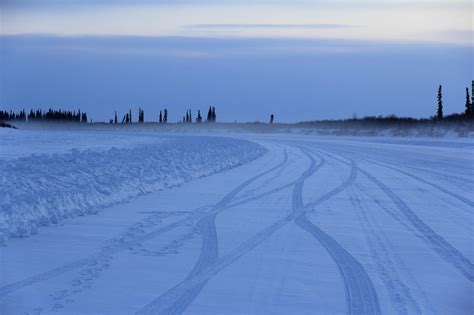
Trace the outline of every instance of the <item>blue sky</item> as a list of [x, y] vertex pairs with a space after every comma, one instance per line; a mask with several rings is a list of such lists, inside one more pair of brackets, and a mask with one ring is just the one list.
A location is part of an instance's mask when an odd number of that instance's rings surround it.
[[167, 107], [173, 120], [179, 119], [187, 108], [204, 110], [210, 105], [218, 107], [221, 121], [242, 121], [267, 120], [270, 113], [274, 113], [279, 121], [296, 121], [316, 119], [385, 114], [429, 116], [434, 113], [437, 84], [444, 84], [446, 112], [461, 112], [464, 100], [464, 90], [472, 78], [472, 6], [471, 2], [451, 0], [426, 1], [262, 1], [115, 1], [112, 6], [109, 1], [63, 1], [3, 0], [1, 4], [1, 80], [0, 103], [3, 108], [10, 109], [45, 107], [80, 108], [87, 110], [98, 120], [108, 119], [115, 109], [121, 111], [143, 107], [148, 119], [156, 119], [160, 108]]

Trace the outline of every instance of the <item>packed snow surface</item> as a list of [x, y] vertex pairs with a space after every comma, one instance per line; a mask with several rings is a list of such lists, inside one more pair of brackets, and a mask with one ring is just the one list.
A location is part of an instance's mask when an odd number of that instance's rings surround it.
[[[85, 139], [89, 140], [91, 149], [80, 150], [74, 148], [70, 153], [38, 154], [12, 159], [7, 145], [1, 148], [10, 159], [0, 160], [0, 197], [0, 240], [10, 237], [22, 237], [37, 233], [37, 227], [56, 223], [65, 218], [97, 212], [98, 208], [124, 201], [142, 194], [181, 184], [190, 180], [226, 170], [248, 162], [265, 153], [265, 148], [248, 141], [214, 137], [171, 137], [158, 141], [152, 139], [146, 142], [135, 135], [118, 137], [121, 147], [128, 140], [128, 147], [106, 149], [104, 141], [111, 140], [109, 135], [93, 136], [86, 133], [81, 141], [77, 132], [68, 136], [57, 132], [58, 138], [54, 142], [58, 147], [71, 146], [77, 139], [79, 148], [84, 148]], [[29, 132], [25, 140], [23, 133], [19, 133], [17, 139], [28, 149], [27, 141], [34, 141]], [[39, 140], [53, 138], [51, 133], [45, 134], [37, 131]], [[51, 142], [47, 141], [45, 147], [51, 146]]]
[[[236, 168], [190, 181], [180, 186], [143, 195], [101, 210], [95, 215], [64, 219], [57, 224], [42, 228], [40, 233], [28, 238], [12, 238], [0, 251], [0, 313], [11, 314], [360, 314], [474, 314], [474, 233], [473, 229], [474, 151], [472, 140], [444, 140], [320, 137], [297, 135], [247, 135], [238, 137], [265, 147], [267, 153], [242, 165], [243, 151], [255, 158], [261, 147], [229, 138], [171, 137], [164, 142], [174, 163], [189, 161], [181, 174], [193, 173], [189, 165], [203, 161], [216, 145], [220, 153], [212, 153], [212, 160], [228, 161], [226, 150], [235, 157]], [[138, 149], [108, 149], [97, 152], [82, 151], [40, 158], [40, 165], [61, 164], [80, 155], [92, 163], [79, 165], [95, 172], [84, 178], [77, 170], [62, 178], [47, 172], [40, 173], [45, 185], [60, 178], [68, 184], [83, 185], [85, 193], [99, 194], [97, 188], [108, 189], [112, 178], [123, 166], [141, 170], [140, 161], [155, 173], [155, 146]], [[9, 176], [19, 176], [32, 167], [30, 157], [1, 163], [22, 166], [9, 171]], [[131, 171], [123, 175], [140, 188], [152, 173]], [[9, 188], [13, 193], [24, 190], [23, 182], [17, 181], [18, 186]], [[109, 178], [103, 186], [96, 173]], [[43, 203], [44, 211], [52, 209]], [[108, 158], [115, 167], [107, 166]]]

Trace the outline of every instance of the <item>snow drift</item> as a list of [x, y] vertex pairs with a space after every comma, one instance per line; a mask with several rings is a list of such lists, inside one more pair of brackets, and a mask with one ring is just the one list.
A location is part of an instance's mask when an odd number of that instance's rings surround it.
[[113, 148], [100, 152], [89, 150], [82, 151], [76, 150], [66, 154], [41, 155], [33, 155], [12, 160], [0, 160], [0, 240], [4, 241], [11, 237], [23, 237], [36, 233], [38, 227], [58, 223], [61, 219], [97, 212], [98, 208], [125, 201], [129, 198], [153, 191], [182, 184], [190, 180], [226, 170], [251, 161], [264, 154], [267, 150], [259, 145], [249, 141], [217, 137], [181, 137], [174, 137], [162, 143], [142, 145], [131, 148]]

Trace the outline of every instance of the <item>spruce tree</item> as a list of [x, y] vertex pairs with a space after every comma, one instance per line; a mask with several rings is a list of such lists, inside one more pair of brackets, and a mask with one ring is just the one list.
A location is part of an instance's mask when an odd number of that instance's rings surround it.
[[439, 85], [437, 98], [438, 100], [437, 118], [441, 120], [442, 118], [443, 120], [443, 109], [442, 92], [442, 85]]
[[271, 113], [270, 120], [270, 124], [273, 124], [274, 119], [274, 115], [272, 114]]
[[117, 112], [118, 111], [115, 111], [114, 122], [116, 125], [118, 123]]
[[212, 107], [212, 121], [215, 122], [216, 122], [216, 114], [215, 107]]
[[472, 114], [472, 107], [470, 101], [469, 89], [466, 86], [466, 96], [465, 111], [465, 115], [467, 116], [471, 116]]
[[138, 122], [141, 123], [145, 122], [144, 121], [144, 112], [140, 107], [139, 109], [138, 118]]
[[159, 118], [159, 123], [161, 124], [163, 121], [162, 112], [160, 109]]
[[207, 116], [207, 122], [211, 122], [212, 120], [212, 109], [210, 105]]
[[164, 109], [163, 123], [167, 123], [168, 119], [168, 113], [167, 109]]
[[197, 118], [196, 119], [196, 123], [201, 123], [202, 121], [202, 116], [201, 118], [200, 110], [198, 110]]
[[474, 80], [472, 80], [471, 93], [471, 103], [470, 112], [472, 117], [474, 117]]

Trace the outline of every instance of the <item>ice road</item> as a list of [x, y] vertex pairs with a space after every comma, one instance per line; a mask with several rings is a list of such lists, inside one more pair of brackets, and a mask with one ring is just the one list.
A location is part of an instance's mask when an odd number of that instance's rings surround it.
[[[235, 135], [228, 138], [229, 146], [235, 147], [236, 137], [243, 147], [218, 158], [220, 165], [215, 171], [201, 173], [175, 186], [153, 191], [101, 208], [92, 215], [69, 216], [55, 224], [40, 228], [39, 233], [25, 238], [11, 237], [0, 250], [0, 314], [352, 314], [474, 314], [474, 199], [474, 143], [471, 139], [436, 140], [381, 138], [348, 138], [287, 135]], [[179, 160], [187, 150], [194, 150], [186, 136], [168, 136], [175, 142], [185, 142], [190, 145], [172, 146], [183, 152], [174, 151], [173, 159]], [[212, 164], [215, 157], [209, 147], [204, 160], [187, 155], [187, 163]], [[134, 154], [150, 155], [149, 143], [140, 143]], [[21, 156], [1, 160], [16, 165], [29, 157]], [[80, 180], [95, 180], [93, 187], [101, 187], [97, 178], [86, 176]], [[225, 140], [219, 139], [220, 152], [225, 152]], [[107, 159], [122, 158], [120, 149]], [[257, 151], [250, 159], [235, 160], [252, 152]], [[182, 175], [186, 167], [174, 161]], [[110, 148], [102, 147], [98, 154], [106, 154]], [[67, 190], [76, 189], [72, 178]], [[82, 182], [79, 189], [87, 189], [87, 183]], [[94, 172], [104, 178], [99, 169], [94, 168]], [[157, 166], [147, 165], [153, 172]], [[22, 172], [19, 167], [10, 172]], [[159, 159], [146, 161], [161, 163]], [[140, 169], [144, 177], [148, 171]]]

